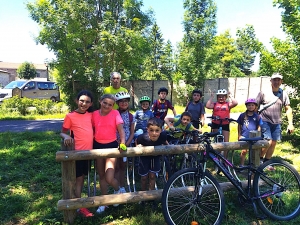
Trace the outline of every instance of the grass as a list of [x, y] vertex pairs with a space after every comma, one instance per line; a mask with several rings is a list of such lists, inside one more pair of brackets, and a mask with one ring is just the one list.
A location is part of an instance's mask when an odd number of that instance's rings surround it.
[[[6, 225], [17, 224], [21, 225], [26, 224], [63, 224], [63, 214], [56, 209], [57, 202], [61, 197], [61, 165], [55, 161], [55, 155], [56, 151], [60, 150], [60, 141], [59, 134], [54, 132], [25, 132], [16, 134], [10, 132], [0, 133], [0, 156], [1, 160], [0, 169], [0, 186], [1, 184], [0, 212], [1, 224]], [[136, 203], [121, 205], [117, 207], [110, 206], [108, 210], [103, 214], [88, 219], [77, 217], [74, 224], [86, 225], [93, 224], [109, 224], [119, 225], [123, 224], [140, 225], [165, 225], [160, 204], [157, 209], [152, 210], [151, 205], [147, 204], [143, 207]], [[236, 191], [226, 192], [226, 215], [222, 224], [261, 224], [265, 225], [300, 224], [300, 218], [287, 222], [277, 222], [269, 220], [257, 221], [255, 218], [252, 207], [241, 207], [237, 199]], [[299, 161], [300, 157], [299, 150], [299, 133], [291, 136], [284, 136], [284, 141], [277, 146], [275, 155], [280, 156], [287, 159], [295, 165], [300, 165]], [[90, 210], [95, 212], [95, 207]]]

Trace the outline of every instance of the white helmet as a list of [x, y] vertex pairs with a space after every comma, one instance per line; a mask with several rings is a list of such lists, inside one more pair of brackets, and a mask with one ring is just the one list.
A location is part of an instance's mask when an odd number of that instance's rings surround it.
[[227, 95], [227, 93], [228, 95], [227, 90], [223, 89], [219, 89], [216, 94], [217, 95]]
[[129, 99], [130, 101], [130, 97], [131, 98], [129, 93], [127, 92], [125, 92], [121, 91], [123, 92], [119, 92], [116, 94], [115, 95], [116, 102], [117, 101], [124, 99]]

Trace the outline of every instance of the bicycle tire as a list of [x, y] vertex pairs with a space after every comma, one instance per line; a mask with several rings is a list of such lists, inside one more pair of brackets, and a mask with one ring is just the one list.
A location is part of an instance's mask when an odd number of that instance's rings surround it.
[[[225, 211], [225, 203], [223, 191], [215, 178], [207, 171], [205, 172], [202, 186], [201, 183], [200, 178], [197, 174], [199, 169], [195, 168], [186, 168], [188, 169], [181, 170], [175, 173], [168, 181], [162, 193], [162, 209], [164, 218], [168, 225], [182, 225], [191, 224], [192, 221], [196, 221], [202, 225], [217, 225], [221, 224]], [[200, 196], [198, 196], [199, 191], [195, 191], [195, 188], [201, 188], [202, 192]], [[194, 180], [190, 178], [194, 176]], [[197, 196], [199, 200], [196, 200]]]
[[[296, 217], [300, 214], [300, 177], [297, 171], [290, 164], [285, 161], [277, 159], [271, 159], [259, 166], [258, 170], [264, 174], [264, 175], [256, 171], [253, 182], [253, 185], [255, 196], [264, 196], [256, 200], [258, 205], [265, 215], [266, 215], [272, 219], [277, 220], [285, 221], [290, 220]], [[281, 184], [284, 188], [282, 192], [277, 192], [280, 187], [276, 184]], [[268, 166], [272, 166], [275, 170], [270, 170]], [[273, 193], [272, 195], [266, 196], [269, 193]]]

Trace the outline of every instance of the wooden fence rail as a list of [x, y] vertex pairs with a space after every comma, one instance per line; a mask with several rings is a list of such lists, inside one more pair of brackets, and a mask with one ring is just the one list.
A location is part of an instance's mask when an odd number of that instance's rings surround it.
[[[116, 148], [104, 149], [98, 149], [82, 151], [58, 151], [56, 154], [56, 161], [61, 162], [62, 168], [62, 200], [59, 200], [57, 206], [58, 210], [63, 210], [64, 216], [64, 221], [71, 224], [74, 222], [76, 215], [76, 209], [83, 207], [88, 208], [103, 205], [121, 204], [159, 199], [161, 198], [162, 190], [148, 191], [141, 191], [132, 193], [114, 194], [90, 197], [82, 198], [75, 198], [74, 191], [76, 178], [75, 171], [75, 160], [90, 160], [102, 157], [116, 157], [114, 158], [123, 157], [145, 156], [156, 155], [179, 154], [202, 151], [205, 147], [201, 144], [188, 144], [186, 145], [171, 145], [159, 146], [137, 147], [128, 148], [127, 151], [120, 151]], [[247, 142], [240, 141], [238, 142], [212, 143], [214, 149], [219, 151], [228, 150], [233, 150], [248, 149], [249, 146]], [[264, 140], [256, 142], [253, 146], [254, 151], [268, 146], [268, 142]], [[226, 182], [219, 185], [225, 190], [232, 188], [231, 183]]]

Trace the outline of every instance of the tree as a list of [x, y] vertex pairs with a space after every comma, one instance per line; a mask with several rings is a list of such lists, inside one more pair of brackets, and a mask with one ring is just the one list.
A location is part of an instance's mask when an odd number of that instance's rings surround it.
[[31, 63], [27, 62], [22, 63], [19, 67], [18, 66], [17, 73], [19, 78], [23, 79], [27, 79], [29, 80], [35, 78], [37, 74], [35, 66]]
[[66, 94], [67, 101], [71, 106], [78, 90], [85, 88], [90, 90], [98, 95], [101, 91], [101, 87], [104, 81], [109, 82], [109, 75], [111, 71], [120, 71], [124, 79], [128, 79], [135, 74], [139, 74], [140, 70], [140, 66], [144, 60], [145, 56], [144, 50], [148, 44], [145, 34], [146, 28], [152, 24], [151, 12], [145, 13], [141, 11], [142, 2], [138, 0], [122, 0], [110, 1], [88, 0], [84, 1], [72, 0], [61, 1], [59, 0], [38, 0], [32, 3], [27, 3], [27, 7], [33, 20], [40, 25], [41, 31], [36, 39], [39, 43], [47, 45], [48, 48], [55, 53], [57, 60], [51, 64], [58, 70], [58, 82], [63, 92]]
[[235, 76], [241, 76], [241, 73], [237, 73], [238, 70], [236, 66], [242, 57], [235, 44], [235, 40], [231, 36], [229, 30], [224, 31], [226, 32], [214, 37], [213, 41], [213, 45], [208, 49], [206, 63], [207, 67], [206, 78], [215, 78]]
[[[300, 2], [296, 0], [274, 0], [274, 6], [277, 6], [283, 10], [281, 14], [283, 30], [289, 35], [286, 41], [281, 41], [277, 39], [273, 39], [274, 53], [277, 59], [280, 59], [281, 65], [281, 72], [284, 76], [284, 82], [293, 87], [299, 90], [300, 82], [299, 76], [300, 72], [300, 66], [299, 68], [300, 60]], [[274, 67], [278, 70], [279, 68]]]
[[281, 40], [277, 38], [272, 38], [271, 41], [274, 51], [268, 51], [265, 49], [262, 51], [260, 59], [260, 66], [259, 75], [263, 76], [264, 75], [270, 76], [272, 74], [276, 72], [282, 73], [284, 75], [284, 79], [285, 83], [287, 83], [292, 87], [299, 90], [299, 77], [297, 76], [299, 69], [298, 70], [299, 65], [298, 62], [297, 47], [293, 41], [289, 39], [289, 38], [285, 40]]
[[147, 38], [148, 40], [150, 53], [149, 51], [149, 54], [144, 61], [142, 79], [153, 80], [153, 79], [157, 80], [162, 78], [161, 67], [162, 69], [162, 63], [161, 59], [163, 54], [164, 54], [163, 48], [164, 44], [164, 40], [161, 32], [159, 27], [158, 26], [155, 22], [151, 29], [151, 30]]
[[262, 43], [258, 41], [256, 37], [254, 27], [251, 25], [246, 25], [246, 28], [240, 29], [237, 30], [237, 34], [236, 44], [237, 48], [241, 55], [240, 62], [238, 62], [238, 67], [242, 73], [243, 72], [248, 77], [251, 73], [251, 68], [254, 64], [255, 59], [256, 55], [260, 52], [262, 45]]
[[216, 33], [216, 6], [213, 0], [184, 0], [184, 9], [186, 9], [183, 22], [185, 34], [184, 35], [183, 42], [179, 45], [178, 64], [178, 69], [182, 74], [184, 79], [189, 83], [196, 85], [202, 84], [202, 81], [205, 77], [205, 64], [207, 52], [210, 47], [213, 43], [213, 39]]

